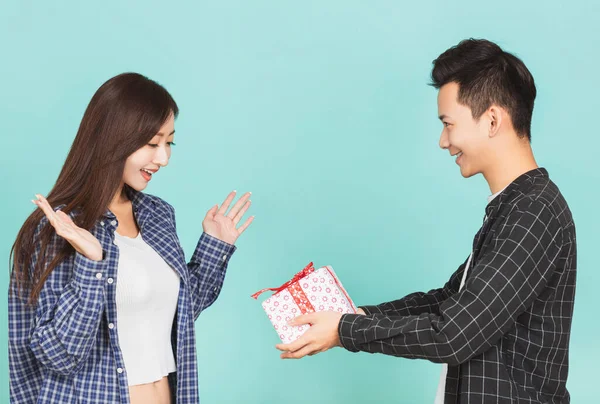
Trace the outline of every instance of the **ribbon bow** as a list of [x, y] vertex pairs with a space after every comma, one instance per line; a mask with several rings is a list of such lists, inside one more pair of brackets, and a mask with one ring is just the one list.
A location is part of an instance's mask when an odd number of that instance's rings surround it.
[[257, 299], [259, 295], [267, 291], [273, 291], [277, 293], [287, 288], [292, 284], [303, 278], [313, 272], [315, 269], [311, 261], [304, 269], [300, 271], [290, 280], [286, 282], [278, 288], [266, 288], [259, 291], [255, 293], [250, 297]]

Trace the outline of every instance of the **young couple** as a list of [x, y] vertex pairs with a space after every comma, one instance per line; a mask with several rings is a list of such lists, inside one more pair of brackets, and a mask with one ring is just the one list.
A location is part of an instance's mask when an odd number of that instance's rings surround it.
[[[199, 402], [194, 320], [217, 299], [236, 240], [253, 221], [253, 217], [242, 220], [250, 205], [250, 192], [235, 201], [235, 191], [208, 211], [202, 223], [203, 231], [190, 261], [186, 262], [176, 231], [174, 208], [162, 199], [142, 192], [155, 173], [168, 164], [174, 139], [174, 122], [179, 110], [174, 100], [163, 87], [139, 74], [122, 74], [107, 81], [93, 96], [55, 186], [46, 197], [37, 194], [36, 209], [24, 223], [13, 246], [9, 306], [10, 397], [12, 403], [81, 403], [186, 404]], [[531, 120], [536, 92], [533, 78], [521, 60], [489, 41], [469, 39], [445, 51], [433, 62], [432, 83], [438, 90], [438, 114], [443, 126], [439, 145], [455, 158], [463, 178], [482, 173], [491, 191], [483, 222], [467, 257], [442, 288], [410, 294], [399, 300], [360, 308], [358, 314], [319, 312], [297, 317], [293, 324], [313, 324], [295, 343], [277, 345], [282, 358], [297, 359], [339, 346], [350, 350], [424, 359], [444, 364], [435, 403], [570, 403], [566, 387], [569, 342], [576, 279], [576, 250], [575, 227], [567, 203], [545, 169], [537, 166], [531, 147]]]

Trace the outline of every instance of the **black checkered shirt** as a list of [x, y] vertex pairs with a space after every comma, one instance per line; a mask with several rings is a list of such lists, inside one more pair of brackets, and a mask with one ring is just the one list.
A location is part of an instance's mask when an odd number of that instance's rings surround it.
[[472, 262], [463, 289], [459, 289], [466, 262], [460, 266], [443, 288], [411, 294], [399, 300], [363, 308], [367, 315], [344, 314], [338, 326], [341, 345], [352, 352], [362, 351], [449, 364], [445, 388], [445, 403], [570, 403], [570, 396], [566, 388], [568, 369], [568, 352], [575, 291], [576, 269], [576, 242], [575, 227], [567, 203], [545, 169], [539, 168], [521, 175], [486, 206], [487, 219], [474, 238]]

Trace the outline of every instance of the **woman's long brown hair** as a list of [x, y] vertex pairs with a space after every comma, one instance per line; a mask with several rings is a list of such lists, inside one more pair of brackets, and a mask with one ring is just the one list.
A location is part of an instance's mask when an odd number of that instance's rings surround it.
[[[63, 205], [62, 211], [68, 214], [77, 209], [77, 215], [74, 219], [77, 225], [90, 231], [107, 210], [120, 186], [126, 159], [134, 152], [148, 143], [172, 114], [177, 117], [179, 111], [175, 102], [167, 90], [157, 83], [137, 73], [125, 73], [110, 79], [99, 88], [92, 98], [85, 112], [70, 151], [54, 186], [46, 197], [52, 207]], [[37, 208], [24, 222], [11, 249], [10, 260], [12, 270], [10, 290], [18, 292], [20, 296], [27, 295], [31, 304], [35, 303], [46, 280], [56, 266], [74, 252], [73, 247], [62, 239], [58, 241], [53, 227], [46, 221], [42, 229], [37, 229], [45, 213]]]

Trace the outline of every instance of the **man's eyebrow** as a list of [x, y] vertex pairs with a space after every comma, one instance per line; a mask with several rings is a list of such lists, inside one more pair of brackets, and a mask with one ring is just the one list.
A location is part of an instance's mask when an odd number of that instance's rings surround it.
[[439, 116], [439, 119], [442, 121], [447, 118], [448, 118], [448, 116], [443, 114]]

